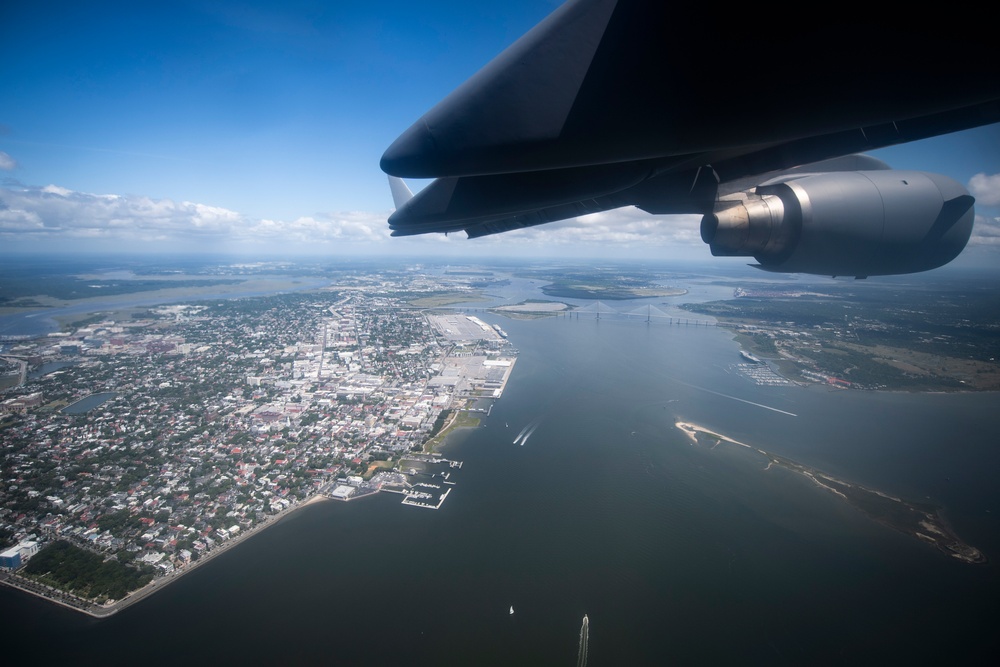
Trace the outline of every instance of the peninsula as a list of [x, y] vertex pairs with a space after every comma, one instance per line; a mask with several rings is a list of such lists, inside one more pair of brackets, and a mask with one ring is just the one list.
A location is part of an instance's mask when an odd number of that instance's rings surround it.
[[0, 466], [8, 483], [0, 486], [0, 582], [96, 617], [108, 617], [156, 591], [299, 508], [325, 498], [344, 500], [366, 497], [382, 490], [402, 494], [404, 505], [437, 510], [449, 494], [451, 471], [462, 465], [432, 453], [449, 431], [474, 425], [503, 393], [518, 356], [500, 327], [455, 311], [428, 312], [412, 304], [475, 298], [473, 290], [457, 290], [454, 277], [405, 274], [354, 275], [336, 274], [338, 287], [246, 298], [200, 300], [141, 308], [123, 320], [81, 310], [86, 323], [47, 335], [21, 335], [0, 342], [0, 368], [10, 378], [0, 400]]

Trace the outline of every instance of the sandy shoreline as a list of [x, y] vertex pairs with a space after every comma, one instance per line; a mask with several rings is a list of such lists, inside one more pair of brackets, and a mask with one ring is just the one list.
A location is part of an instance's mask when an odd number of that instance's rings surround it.
[[317, 493], [309, 498], [267, 518], [258, 525], [234, 538], [230, 538], [185, 567], [167, 575], [156, 577], [147, 585], [130, 593], [124, 598], [109, 605], [99, 605], [66, 592], [46, 586], [12, 573], [0, 577], [0, 583], [64, 607], [99, 619], [109, 617], [148, 597], [225, 552], [298, 510], [317, 503], [330, 500], [327, 496]]
[[685, 422], [676, 422], [675, 426], [686, 434], [692, 441], [697, 442], [696, 437], [697, 433], [703, 433], [727, 442], [758, 451], [766, 456], [767, 453], [752, 446], [735, 440], [723, 435], [697, 425]]

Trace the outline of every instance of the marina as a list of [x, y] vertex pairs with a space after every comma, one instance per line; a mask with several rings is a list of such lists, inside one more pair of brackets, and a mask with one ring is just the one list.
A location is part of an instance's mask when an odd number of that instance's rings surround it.
[[740, 350], [740, 355], [744, 362], [736, 364], [730, 367], [739, 374], [749, 379], [759, 386], [784, 386], [793, 384], [777, 373], [764, 361], [752, 354], [744, 350]]
[[[429, 509], [440, 509], [455, 483], [450, 480], [451, 471], [428, 472], [423, 466], [446, 464], [452, 469], [461, 469], [462, 462], [436, 456], [416, 454], [400, 461], [400, 468], [393, 471], [382, 471], [366, 483], [373, 492], [381, 491], [403, 495], [402, 504]], [[404, 461], [421, 466], [419, 470], [415, 467], [403, 468]], [[415, 479], [422, 481], [411, 481]]]
[[[435, 494], [421, 491], [419, 492], [412, 491], [406, 494], [401, 504], [437, 510], [439, 509], [450, 492], [452, 488], [447, 488], [441, 496], [437, 496], [437, 503], [433, 502]], [[435, 486], [433, 485], [422, 485], [425, 486]], [[440, 489], [440, 487], [435, 488]]]
[[761, 362], [756, 363], [742, 363], [734, 365], [733, 368], [738, 373], [749, 379], [759, 386], [786, 386], [792, 383], [772, 370], [769, 366]]

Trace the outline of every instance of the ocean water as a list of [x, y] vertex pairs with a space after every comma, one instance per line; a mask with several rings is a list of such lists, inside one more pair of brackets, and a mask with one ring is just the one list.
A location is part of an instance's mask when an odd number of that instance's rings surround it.
[[[725, 330], [590, 317], [519, 321], [479, 315], [502, 326], [521, 353], [507, 391], [480, 428], [454, 435], [446, 455], [466, 462], [451, 475], [456, 484], [440, 511], [402, 506], [397, 495], [383, 494], [349, 503], [326, 502], [303, 509], [122, 613], [99, 622], [0, 587], [4, 647], [43, 663], [116, 664], [236, 663], [380, 665], [576, 664], [581, 618], [589, 615], [589, 664], [868, 664], [890, 660], [924, 664], [986, 657], [996, 653], [995, 619], [1000, 618], [1000, 585], [996, 567], [960, 564], [915, 539], [878, 525], [801, 476], [772, 467], [744, 448], [694, 446], [673, 424], [686, 420], [839, 476], [913, 500], [930, 500], [942, 506], [955, 531], [995, 561], [1000, 558], [1000, 493], [994, 480], [1000, 467], [1000, 396], [993, 394], [924, 395], [758, 387], [729, 368], [741, 359]], [[523, 445], [512, 441], [528, 425], [536, 426]]]

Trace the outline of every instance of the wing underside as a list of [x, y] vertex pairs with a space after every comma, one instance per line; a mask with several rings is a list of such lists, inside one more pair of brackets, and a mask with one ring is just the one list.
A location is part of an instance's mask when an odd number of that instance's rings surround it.
[[752, 189], [801, 166], [823, 163], [826, 170], [879, 169], [853, 154], [1000, 121], [1000, 78], [995, 74], [996, 40], [978, 23], [902, 7], [908, 29], [900, 30], [901, 16], [893, 16], [892, 25], [784, 22], [776, 10], [727, 18], [711, 3], [649, 2], [645, 0], [569, 0], [419, 119], [386, 150], [380, 166], [392, 176], [436, 179], [414, 197], [400, 202], [388, 222], [394, 236], [463, 231], [472, 239], [631, 205], [654, 214], [699, 213], [711, 217], [727, 196]]

